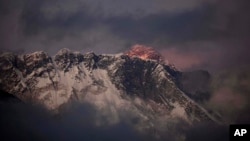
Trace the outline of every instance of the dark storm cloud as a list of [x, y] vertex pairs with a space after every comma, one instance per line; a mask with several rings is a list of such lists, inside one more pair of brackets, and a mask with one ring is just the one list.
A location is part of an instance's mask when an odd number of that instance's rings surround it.
[[248, 25], [249, 25], [250, 21], [249, 14], [248, 14], [250, 10], [249, 7], [250, 2], [246, 0], [241, 0], [237, 1], [229, 0], [228, 1], [224, 0], [220, 0], [217, 2], [216, 9], [216, 14], [214, 24], [214, 28], [218, 30], [224, 38], [236, 38], [238, 39], [245, 38], [249, 37], [250, 33], [250, 29]]
[[124, 41], [116, 38], [113, 34], [106, 30], [105, 25], [99, 24], [98, 18], [90, 15], [92, 14], [87, 14], [87, 9], [85, 5], [80, 1], [35, 1], [23, 0], [21, 5], [14, 7], [12, 2], [6, 1], [2, 1], [2, 5], [7, 8], [1, 10], [5, 13], [1, 15], [1, 19], [3, 19], [1, 23], [1, 50], [8, 50], [12, 51], [23, 50], [27, 52], [39, 50], [43, 50], [53, 54], [61, 48], [65, 47], [80, 51], [91, 48], [95, 51], [103, 52], [109, 47], [115, 48], [113, 50], [117, 51], [116, 48], [121, 49]]
[[[70, 2], [64, 1], [48, 1], [38, 2], [28, 1], [21, 16], [25, 24], [26, 30], [31, 32], [42, 31], [47, 29], [51, 29], [63, 33], [63, 31], [68, 29], [70, 31], [76, 29], [78, 32], [86, 29], [100, 25], [106, 26], [112, 29], [111, 33], [122, 37], [122, 39], [129, 39], [133, 41], [138, 41], [134, 36], [140, 36], [139, 41], [141, 42], [145, 42], [149, 39], [155, 42], [156, 38], [164, 40], [183, 42], [183, 41], [208, 40], [212, 40], [220, 38], [236, 38], [241, 36], [240, 32], [244, 32], [243, 36], [249, 34], [247, 10], [249, 10], [245, 7], [247, 1], [243, 1], [243, 0], [235, 2], [229, 1], [219, 1], [211, 3], [206, 3], [194, 0], [187, 3], [194, 6], [190, 9], [184, 6], [184, 2], [180, 0], [180, 4], [176, 2], [172, 12], [169, 12], [170, 7], [168, 6], [170, 3], [159, 1], [156, 5], [162, 4], [164, 6], [156, 6], [150, 7], [150, 5], [154, 5], [155, 3], [151, 1], [145, 1], [127, 2], [121, 1], [113, 3], [112, 1], [93, 1], [74, 1]], [[135, 18], [138, 9], [142, 9], [141, 16]], [[177, 11], [178, 7], [182, 8], [181, 12]]]
[[59, 33], [57, 34], [63, 33], [67, 31], [74, 30], [71, 32], [77, 32], [73, 29], [81, 30], [79, 31], [95, 26], [98, 22], [95, 18], [90, 15], [87, 14], [86, 11], [87, 10], [85, 5], [76, 5], [79, 3], [73, 2], [70, 3], [66, 1], [47, 1], [49, 0], [41, 1], [33, 1], [31, 0], [27, 2], [27, 3], [24, 7], [22, 12], [21, 21], [24, 27], [24, 32], [29, 35], [30, 34], [39, 34], [39, 32], [43, 32], [49, 30], [55, 31]]
[[[156, 34], [158, 38], [163, 35], [162, 39], [166, 33], [162, 32], [158, 32], [162, 26], [167, 22], [171, 22], [165, 26], [174, 26], [172, 20], [164, 20], [165, 18], [170, 19], [164, 13], [174, 14], [181, 13], [188, 10], [192, 10], [208, 1], [205, 0], [192, 0], [188, 2], [183, 0], [173, 1], [165, 1], [161, 0], [156, 2], [150, 0], [126, 1], [118, 1], [114, 2], [110, 0], [104, 2], [100, 1], [79, 0], [69, 1], [64, 0], [62, 1], [55, 0], [51, 1], [46, 0], [44, 1], [20, 0], [18, 6], [12, 6], [15, 5], [13, 1], [2, 0], [2, 5], [8, 8], [3, 8], [4, 13], [9, 12], [9, 14], [2, 17], [4, 20], [2, 27], [1, 36], [3, 40], [1, 47], [6, 50], [24, 50], [28, 51], [43, 50], [48, 51], [53, 53], [60, 48], [67, 47], [77, 50], [81, 50], [81, 48], [93, 48], [101, 53], [109, 48], [115, 52], [120, 51], [124, 48], [138, 41], [143, 42], [153, 37], [151, 33], [149, 37], [149, 32]], [[126, 19], [125, 23], [130, 23], [128, 30], [122, 21]], [[167, 27], [165, 32], [174, 33], [174, 29], [172, 32]], [[140, 39], [137, 38], [133, 39], [133, 37], [137, 35], [141, 37]], [[162, 20], [163, 24], [161, 25], [157, 24]], [[138, 28], [140, 25], [140, 31], [134, 29]], [[89, 37], [88, 36], [89, 34], [95, 34]], [[104, 46], [105, 49], [100, 49]], [[155, 17], [151, 15], [157, 15]]]
[[[95, 2], [91, 3], [92, 2], [80, 3], [84, 5], [80, 8], [76, 6], [76, 10], [65, 10], [67, 6], [63, 4], [48, 2], [37, 3], [32, 1], [24, 8], [25, 10], [22, 14], [22, 21], [24, 25], [25, 34], [44, 32], [48, 32], [48, 36], [53, 33], [59, 36], [67, 36], [67, 32], [78, 34], [87, 29], [95, 28], [101, 25], [108, 28], [112, 34], [119, 36], [121, 39], [132, 42], [141, 42], [146, 43], [149, 41], [154, 41], [158, 39], [173, 41], [179, 41], [192, 40], [198, 38], [205, 38], [202, 36], [208, 36], [209, 32], [205, 32], [204, 30], [209, 30], [209, 24], [211, 20], [213, 12], [209, 6], [203, 6], [184, 12], [171, 13], [157, 9], [151, 8], [148, 6], [140, 6], [145, 9], [143, 13], [139, 18], [135, 18], [136, 10], [132, 10], [133, 5], [124, 4], [127, 10], [117, 9], [118, 5], [122, 5], [123, 2], [112, 5], [110, 2], [104, 3], [100, 2], [101, 6], [95, 11], [90, 11], [91, 8], [95, 7]], [[141, 2], [129, 2], [133, 4], [143, 3]], [[107, 11], [114, 7], [114, 12]], [[97, 14], [101, 12], [108, 13], [110, 14]], [[148, 9], [156, 12], [146, 12], [149, 10]], [[104, 8], [110, 4], [109, 8]]]
[[105, 22], [111, 29], [115, 33], [123, 38], [128, 39], [134, 42], [139, 42], [149, 44], [156, 42], [160, 46], [164, 45], [164, 41], [167, 42], [182, 42], [192, 40], [196, 40], [204, 38], [211, 33], [202, 31], [209, 29], [209, 25], [211, 18], [212, 13], [209, 7], [204, 6], [184, 13], [176, 14], [163, 13], [149, 16], [139, 19], [134, 19], [131, 17], [119, 17], [107, 19]]

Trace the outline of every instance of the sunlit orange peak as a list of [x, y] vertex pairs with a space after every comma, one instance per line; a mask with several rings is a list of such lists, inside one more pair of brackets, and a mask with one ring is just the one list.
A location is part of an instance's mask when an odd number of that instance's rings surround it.
[[131, 57], [136, 57], [140, 58], [144, 60], [148, 59], [155, 60], [159, 62], [163, 62], [163, 57], [156, 51], [151, 47], [146, 46], [138, 44], [133, 45], [130, 49], [130, 50], [127, 51], [123, 54], [125, 54]]

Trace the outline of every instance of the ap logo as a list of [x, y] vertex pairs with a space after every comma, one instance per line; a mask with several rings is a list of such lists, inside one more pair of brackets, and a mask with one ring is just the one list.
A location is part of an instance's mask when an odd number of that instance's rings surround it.
[[234, 135], [235, 136], [244, 136], [247, 132], [247, 130], [245, 129], [236, 129]]
[[250, 141], [250, 125], [230, 125], [230, 141]]

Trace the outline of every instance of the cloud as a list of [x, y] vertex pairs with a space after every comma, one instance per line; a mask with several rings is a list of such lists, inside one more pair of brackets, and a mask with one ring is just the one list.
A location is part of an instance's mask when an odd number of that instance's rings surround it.
[[160, 48], [159, 49], [162, 54], [169, 62], [173, 64], [178, 68], [184, 71], [187, 70], [203, 69], [207, 70], [212, 73], [228, 70], [233, 70], [238, 69], [236, 70], [246, 69], [250, 67], [248, 61], [250, 59], [248, 54], [249, 50], [247, 41], [239, 40], [230, 40], [232, 41], [224, 40], [215, 41], [213, 40], [209, 41], [203, 40], [205, 41], [192, 41], [190, 42], [169, 44]]
[[[109, 121], [111, 114], [104, 114], [93, 106], [89, 104], [72, 101], [59, 109], [60, 113], [54, 113], [40, 106], [29, 103], [23, 103], [12, 96], [1, 91], [0, 96], [0, 111], [1, 115], [0, 120], [0, 129], [3, 139], [12, 140], [61, 140], [65, 141], [72, 140], [112, 140], [120, 140], [125, 141], [130, 140], [159, 141], [164, 140], [173, 141], [188, 140], [186, 141], [201, 139], [201, 137], [208, 139], [218, 139], [219, 136], [222, 141], [227, 138], [227, 131], [225, 135], [226, 127], [217, 125], [212, 123], [203, 123], [191, 125], [185, 121], [178, 118], [169, 118], [167, 123], [161, 119], [154, 118], [151, 122], [155, 125], [152, 129], [147, 127], [148, 122], [141, 123], [141, 119], [129, 112], [119, 112], [119, 122], [115, 122]], [[208, 133], [206, 129], [210, 129]], [[148, 128], [143, 128], [145, 126]]]
[[[148, 39], [153, 41], [161, 36], [167, 37], [164, 32], [170, 32], [166, 35], [170, 35], [176, 31], [174, 30], [171, 33], [172, 26], [176, 23], [181, 23], [183, 17], [190, 17], [192, 18], [192, 11], [190, 16], [182, 12], [191, 11], [200, 6], [203, 1], [197, 0], [189, 1], [187, 5], [184, 0], [174, 1], [165, 1], [161, 0], [157, 1], [146, 0], [130, 1], [118, 1], [114, 2], [110, 0], [104, 2], [102, 1], [92, 1], [86, 0], [82, 1], [78, 0], [68, 1], [64, 0], [60, 1], [55, 0], [51, 1], [48, 0], [36, 2], [29, 0], [19, 0], [20, 5], [16, 6], [15, 2], [3, 0], [1, 4], [8, 8], [3, 8], [3, 15], [1, 16], [2, 22], [1, 27], [3, 31], [1, 36], [4, 42], [1, 46], [2, 49], [16, 50], [16, 48], [24, 48], [24, 50], [30, 50], [30, 48], [38, 48], [35, 43], [33, 47], [26, 46], [26, 44], [37, 42], [40, 41], [33, 38], [42, 38], [39, 40], [43, 40], [41, 49], [45, 48], [51, 40], [55, 40], [70, 38], [74, 41], [74, 38], [80, 36], [85, 32], [91, 29], [96, 29], [95, 32], [99, 32], [100, 26], [104, 27], [108, 30], [106, 36], [110, 36], [109, 38], [116, 36], [128, 44], [132, 44], [138, 42], [147, 42]], [[182, 24], [173, 29], [180, 29]], [[176, 19], [172, 15], [178, 14]], [[140, 16], [140, 19], [134, 18], [136, 16]], [[173, 12], [176, 11], [183, 11], [181, 12]], [[107, 40], [103, 39], [104, 43]]]
[[250, 117], [249, 113], [250, 95], [249, 96], [250, 89], [249, 85], [250, 79], [249, 68], [247, 69], [237, 69], [237, 68], [233, 70], [226, 70], [214, 76], [212, 80], [211, 91], [213, 92], [211, 96], [211, 98], [206, 104], [215, 111], [218, 111], [222, 116], [225, 120], [226, 122], [231, 123], [249, 123], [249, 117]]
[[[168, 122], [153, 120], [156, 125], [156, 129], [146, 129], [142, 131], [138, 131], [135, 127], [138, 119], [135, 120], [131, 114], [121, 113], [125, 116], [120, 117], [120, 122], [115, 124], [110, 124], [105, 122], [108, 115], [104, 116], [97, 116], [100, 112], [90, 105], [81, 103], [75, 103], [59, 114], [54, 114], [37, 105], [31, 105], [27, 103], [26, 104], [18, 102], [6, 102], [0, 101], [0, 111], [1, 115], [0, 120], [1, 125], [0, 129], [3, 139], [12, 140], [61, 140], [65, 141], [72, 140], [111, 140], [118, 140], [125, 141], [130, 140], [135, 141], [142, 140], [159, 141], [163, 140], [174, 141], [184, 140], [186, 135], [187, 140], [192, 140], [195, 138], [199, 137], [199, 133], [203, 133], [203, 137], [207, 138], [211, 138], [211, 134], [216, 134], [212, 137], [220, 136], [225, 137], [224, 130], [214, 130], [217, 129], [223, 129], [222, 127], [211, 124], [203, 124], [195, 126], [191, 126], [182, 120], [178, 119], [169, 119]], [[96, 120], [104, 121], [102, 125], [96, 124]], [[207, 128], [209, 128], [211, 132], [207, 133]], [[158, 134], [158, 136], [154, 135]]]
[[245, 123], [243, 124], [249, 123], [249, 99], [246, 95], [238, 92], [231, 88], [227, 88], [229, 87], [225, 88], [220, 88], [213, 93], [211, 98], [207, 104], [208, 104], [209, 108], [214, 109], [212, 110], [216, 111], [221, 114], [223, 120], [227, 123]]
[[181, 52], [174, 48], [170, 48], [170, 49], [163, 50], [161, 51], [163, 55], [167, 60], [170, 64], [174, 64], [178, 69], [183, 70], [191, 68], [196, 65], [201, 65], [204, 61], [204, 59], [202, 55], [201, 54], [193, 53], [192, 52], [188, 53]]
[[250, 4], [249, 1], [245, 0], [241, 0], [237, 1], [229, 0], [228, 1], [224, 0], [218, 0], [215, 7], [216, 8], [213, 25], [214, 28], [221, 37], [233, 39], [234, 38], [239, 39], [244, 38], [248, 38], [250, 34], [250, 29], [248, 25], [249, 25], [250, 21], [248, 14], [250, 9], [246, 6]]
[[149, 15], [163, 13], [179, 13], [191, 10], [196, 8], [200, 6], [205, 3], [211, 3], [211, 1], [205, 0], [189, 0], [188, 2], [184, 0], [156, 0], [158, 1], [150, 0], [135, 0], [137, 1], [131, 0], [124, 1], [122, 0], [115, 0], [117, 1], [109, 0], [104, 1], [100, 0], [93, 1], [89, 0], [85, 0], [84, 3], [90, 7], [90, 13], [93, 14], [93, 13], [100, 16], [100, 15], [106, 18], [109, 17], [126, 16], [130, 16], [134, 18], [142, 18]]
[[[72, 140], [130, 140], [136, 140], [140, 139], [139, 133], [136, 133], [134, 129], [124, 121], [115, 125], [97, 126], [95, 122], [96, 117], [94, 108], [90, 106], [86, 105], [80, 105], [76, 106], [67, 112], [62, 112], [61, 115], [57, 115], [53, 116], [50, 112], [38, 106], [20, 103], [0, 103], [0, 109], [1, 115], [0, 121], [1, 125], [0, 129], [4, 139], [13, 140], [19, 139], [26, 140], [61, 140], [65, 141]], [[105, 120], [106, 116], [101, 119]]]

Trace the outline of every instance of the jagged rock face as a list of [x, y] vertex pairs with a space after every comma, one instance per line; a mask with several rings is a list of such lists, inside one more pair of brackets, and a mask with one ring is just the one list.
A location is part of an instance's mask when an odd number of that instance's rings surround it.
[[93, 53], [82, 54], [77, 52], [72, 52], [67, 49], [62, 49], [53, 57], [48, 56], [45, 52], [37, 52], [20, 56], [9, 53], [0, 55], [0, 89], [12, 94], [25, 101], [31, 101], [45, 105], [48, 109], [56, 109], [68, 103], [74, 99], [80, 101], [87, 102], [95, 106], [103, 111], [107, 111], [112, 114], [112, 121], [118, 120], [119, 112], [124, 110], [132, 112], [145, 120], [164, 119], [175, 117], [179, 117], [190, 123], [202, 121], [215, 121], [217, 120], [204, 109], [189, 98], [178, 87], [176, 83], [177, 75], [181, 73], [168, 66], [152, 60], [143, 60], [139, 58], [130, 57], [122, 54], [116, 55], [96, 55]]

